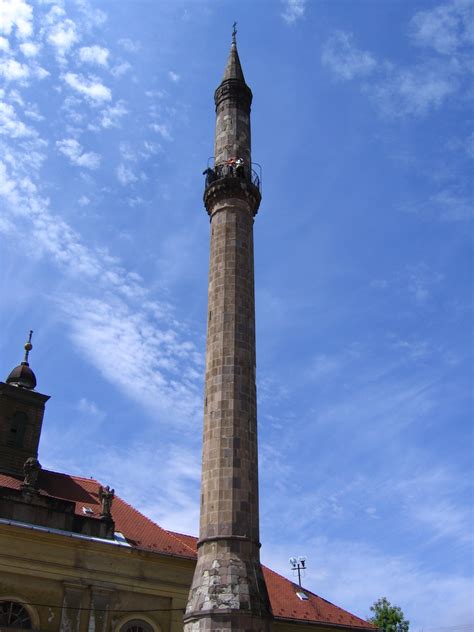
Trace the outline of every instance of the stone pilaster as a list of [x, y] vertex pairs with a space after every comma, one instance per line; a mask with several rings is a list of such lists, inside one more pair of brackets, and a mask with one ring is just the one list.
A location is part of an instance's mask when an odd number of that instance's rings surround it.
[[92, 586], [91, 591], [90, 607], [88, 627], [88, 632], [105, 632], [109, 629], [108, 620], [110, 601], [114, 594], [114, 590], [100, 587]]
[[80, 632], [82, 627], [81, 623], [82, 616], [83, 611], [80, 609], [84, 607], [85, 602], [85, 598], [87, 594], [86, 587], [81, 584], [77, 584], [66, 582], [64, 582], [64, 594], [61, 615], [61, 619], [59, 628], [60, 632]]

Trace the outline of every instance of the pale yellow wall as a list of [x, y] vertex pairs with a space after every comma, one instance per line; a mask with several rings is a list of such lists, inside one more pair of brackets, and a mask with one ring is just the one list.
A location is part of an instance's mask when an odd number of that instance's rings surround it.
[[[194, 560], [184, 560], [141, 551], [130, 548], [37, 531], [15, 526], [0, 525], [0, 600], [9, 599], [44, 605], [32, 606], [31, 610], [37, 614], [37, 629], [47, 632], [60, 630], [61, 609], [49, 606], [62, 606], [65, 596], [72, 605], [90, 608], [98, 603], [101, 610], [107, 603], [110, 610], [149, 610], [159, 608], [177, 608], [184, 609], [195, 564]], [[138, 618], [138, 614], [110, 612], [106, 622], [99, 620], [104, 616], [84, 611], [77, 616], [77, 611], [71, 611], [69, 625], [62, 624], [62, 629], [71, 628], [68, 632], [115, 632], [127, 619]], [[157, 632], [177, 632], [182, 630], [182, 612], [147, 612], [146, 618]]]
[[[186, 603], [196, 561], [167, 556], [101, 542], [86, 540], [10, 525], [0, 524], [0, 600], [11, 600], [43, 605], [27, 606], [31, 613], [34, 629], [44, 632], [117, 632], [127, 620], [140, 618], [148, 622], [155, 632], [183, 632], [182, 616]], [[334, 628], [307, 623], [297, 624], [275, 620], [272, 632], [334, 632]], [[93, 609], [90, 611], [63, 611], [65, 600], [70, 604]], [[173, 612], [139, 612], [158, 608], [178, 608]], [[103, 610], [107, 605], [110, 611], [107, 615], [94, 609]], [[113, 610], [134, 610], [128, 613]], [[347, 628], [339, 627], [342, 632], [348, 632]]]

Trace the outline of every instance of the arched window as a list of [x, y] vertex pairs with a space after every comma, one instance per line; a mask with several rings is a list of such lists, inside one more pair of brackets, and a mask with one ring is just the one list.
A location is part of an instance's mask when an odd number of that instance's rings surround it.
[[152, 626], [147, 622], [141, 619], [132, 619], [123, 624], [120, 629], [120, 632], [155, 632]]
[[0, 628], [11, 628], [25, 630], [32, 630], [32, 623], [30, 615], [26, 608], [21, 603], [12, 601], [0, 601]]
[[26, 427], [28, 422], [28, 416], [22, 411], [18, 411], [14, 413], [11, 419], [10, 430], [8, 441], [9, 445], [20, 447], [23, 445], [24, 436]]

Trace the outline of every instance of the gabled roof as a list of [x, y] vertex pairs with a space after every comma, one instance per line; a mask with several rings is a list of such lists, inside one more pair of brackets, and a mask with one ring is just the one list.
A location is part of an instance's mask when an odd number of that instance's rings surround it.
[[[290, 620], [296, 623], [308, 623], [371, 630], [376, 630], [375, 626], [353, 615], [283, 577], [270, 569], [263, 567], [273, 612], [276, 619]], [[196, 537], [165, 530], [116, 495], [112, 505], [112, 516], [115, 522], [115, 530], [121, 533], [133, 548], [181, 558], [196, 559]], [[87, 514], [100, 520], [101, 506], [99, 500], [99, 481], [50, 471], [41, 470], [38, 480], [38, 490], [40, 494], [74, 502], [76, 515], [84, 515], [84, 508], [88, 508]], [[22, 481], [17, 477], [0, 473], [0, 487], [20, 490]], [[297, 596], [298, 591], [303, 593], [309, 598], [303, 601]]]

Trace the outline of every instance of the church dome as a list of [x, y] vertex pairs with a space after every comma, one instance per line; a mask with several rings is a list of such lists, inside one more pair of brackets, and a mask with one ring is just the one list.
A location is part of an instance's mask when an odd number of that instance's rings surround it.
[[34, 373], [27, 362], [23, 362], [13, 369], [10, 373], [6, 380], [6, 383], [25, 388], [29, 389], [33, 389], [36, 387], [37, 381]]
[[12, 370], [6, 380], [6, 383], [9, 384], [32, 390], [36, 387], [37, 382], [36, 377], [29, 365], [28, 360], [29, 353], [33, 347], [31, 343], [32, 333], [34, 332], [30, 331], [28, 340], [24, 346], [25, 352], [24, 361]]

